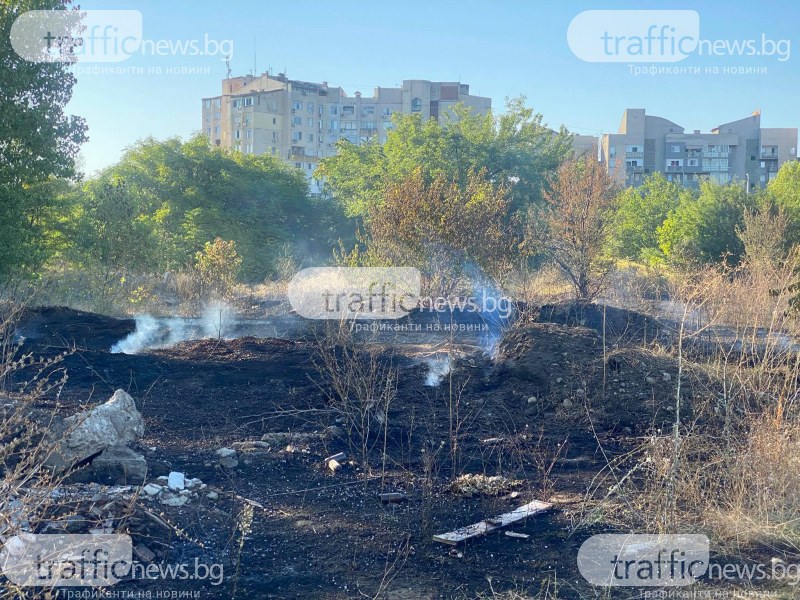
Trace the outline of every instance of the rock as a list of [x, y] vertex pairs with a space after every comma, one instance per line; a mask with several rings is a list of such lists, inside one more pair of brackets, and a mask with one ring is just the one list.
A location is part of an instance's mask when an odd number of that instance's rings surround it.
[[219, 494], [214, 491], [210, 491], [206, 494], [206, 498], [211, 499], [209, 500], [215, 501], [219, 499]]
[[649, 376], [645, 378], [646, 383], [653, 385], [656, 383], [656, 378]]
[[170, 472], [168, 478], [168, 486], [170, 490], [177, 491], [185, 489], [185, 477], [183, 473], [179, 472]]
[[201, 486], [203, 482], [198, 478], [193, 478], [186, 481], [186, 485], [188, 488], [192, 488], [196, 487]]
[[54, 447], [44, 463], [58, 473], [62, 472], [99, 454], [108, 448], [125, 446], [133, 442], [144, 434], [144, 422], [131, 396], [122, 390], [117, 390], [107, 402], [91, 409], [68, 417], [54, 426], [51, 435]]
[[573, 401], [568, 398], [562, 402], [562, 406], [566, 409], [572, 408], [573, 406]]
[[585, 395], [585, 390], [580, 388], [575, 390], [575, 395], [581, 397]]
[[189, 500], [189, 496], [176, 496], [170, 495], [162, 498], [161, 503], [168, 506], [175, 507], [181, 506], [186, 504]]
[[671, 380], [671, 376], [670, 374], [666, 372], [662, 372], [662, 378], [664, 382], [668, 382]]
[[216, 451], [216, 453], [219, 457], [218, 462], [221, 467], [228, 469], [232, 469], [238, 466], [238, 458], [237, 453], [234, 449], [228, 448], [221, 448]]
[[527, 399], [527, 403], [530, 404], [534, 404], [538, 402], [538, 398], [535, 396], [531, 396]]
[[143, 491], [146, 495], [151, 496], [155, 496], [161, 493], [164, 487], [156, 484], [150, 483], [143, 487]]
[[110, 485], [131, 483], [137, 485], [143, 483], [147, 474], [147, 463], [144, 456], [125, 446], [114, 446], [107, 448], [94, 458], [89, 466], [71, 476], [69, 480], [88, 481], [94, 481]]

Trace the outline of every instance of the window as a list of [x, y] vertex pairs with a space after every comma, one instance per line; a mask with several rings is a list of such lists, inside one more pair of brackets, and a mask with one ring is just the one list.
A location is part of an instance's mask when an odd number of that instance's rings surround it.
[[616, 147], [614, 146], [610, 146], [609, 149], [609, 157], [610, 159], [614, 159], [616, 156]]
[[319, 116], [323, 116], [324, 114], [324, 107], [321, 103], [318, 107], [318, 112]]
[[697, 159], [687, 159], [687, 166], [693, 167], [697, 167], [699, 164], [699, 160]]
[[217, 108], [221, 108], [221, 98], [215, 98], [214, 101], [214, 107]]
[[234, 122], [234, 126], [236, 127], [240, 127], [241, 125], [241, 118], [239, 117], [235, 117]]
[[247, 128], [245, 137], [249, 139], [252, 139], [253, 135], [253, 131], [252, 129], [248, 129]]
[[334, 105], [330, 105], [330, 114], [331, 116], [335, 116], [338, 115], [338, 106]]
[[671, 147], [671, 151], [674, 153], [680, 153], [681, 151], [681, 146], [679, 145], [672, 145]]
[[209, 99], [204, 99], [203, 102], [203, 107], [206, 108], [210, 108], [211, 106], [211, 100]]
[[298, 116], [293, 116], [292, 119], [292, 126], [302, 126], [302, 117]]
[[307, 137], [309, 142], [313, 142], [314, 140], [314, 135], [313, 133], [309, 133]]
[[253, 98], [251, 97], [246, 97], [244, 100], [244, 106], [248, 107], [253, 105]]
[[206, 130], [207, 132], [207, 134], [210, 138], [211, 134], [211, 129], [210, 127]]
[[240, 139], [241, 135], [241, 130], [237, 129], [234, 132], [234, 138], [236, 139]]
[[217, 110], [214, 114], [214, 119], [216, 120], [220, 120], [221, 118], [221, 113], [218, 111]]
[[337, 131], [339, 128], [339, 121], [337, 120], [331, 120], [329, 123], [329, 130], [332, 131]]
[[300, 101], [293, 101], [292, 105], [292, 109], [293, 111], [302, 110], [304, 104]]
[[272, 119], [272, 124], [275, 125], [277, 124], [277, 120], [274, 116]]
[[422, 108], [422, 102], [420, 98], [416, 97], [412, 99], [411, 104], [411, 111], [414, 112], [421, 112]]
[[355, 107], [351, 105], [347, 106], [343, 106], [342, 109], [342, 115], [345, 116], [353, 116], [355, 113]]
[[314, 103], [310, 102], [308, 102], [307, 105], [307, 110], [308, 114], [313, 114], [314, 112]]
[[307, 120], [307, 126], [310, 128], [314, 126], [314, 119], [311, 117], [310, 116]]
[[375, 113], [375, 107], [373, 106], [365, 106], [363, 109], [363, 115], [374, 115]]
[[234, 99], [232, 105], [233, 103], [233, 108], [238, 109], [242, 107], [242, 100], [240, 99]]
[[292, 133], [292, 140], [293, 142], [302, 141], [302, 132], [298, 131], [296, 131]]
[[220, 126], [215, 126], [214, 131], [215, 134], [218, 135], [220, 134]]
[[629, 153], [636, 153], [640, 152], [640, 147], [638, 146], [626, 146], [626, 152]]

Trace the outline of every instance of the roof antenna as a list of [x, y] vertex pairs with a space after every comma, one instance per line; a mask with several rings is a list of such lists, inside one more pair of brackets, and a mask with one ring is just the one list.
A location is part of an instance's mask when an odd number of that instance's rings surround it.
[[254, 77], [258, 74], [257, 67], [257, 39], [255, 35], [254, 36], [254, 40], [253, 71], [253, 75]]
[[227, 71], [226, 78], [231, 78], [231, 74], [232, 74], [230, 67], [230, 56], [228, 53], [225, 58], [225, 62]]

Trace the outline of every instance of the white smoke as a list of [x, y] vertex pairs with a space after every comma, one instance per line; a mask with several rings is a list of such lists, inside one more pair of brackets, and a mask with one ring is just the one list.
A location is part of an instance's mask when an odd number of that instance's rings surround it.
[[227, 304], [220, 302], [215, 302], [205, 306], [201, 317], [196, 319], [175, 317], [164, 319], [158, 319], [150, 315], [142, 315], [135, 317], [136, 327], [134, 331], [125, 338], [112, 346], [111, 353], [136, 354], [144, 350], [169, 347], [184, 341], [200, 339], [229, 339], [233, 334], [235, 323], [235, 312]]
[[442, 354], [429, 358], [424, 361], [428, 367], [428, 371], [425, 384], [426, 386], [437, 387], [442, 381], [451, 371], [451, 358], [449, 354]]

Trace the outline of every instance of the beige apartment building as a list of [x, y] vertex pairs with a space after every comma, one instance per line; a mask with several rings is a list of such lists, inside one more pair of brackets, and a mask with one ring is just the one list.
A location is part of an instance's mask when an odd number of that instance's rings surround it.
[[330, 87], [327, 82], [312, 83], [288, 79], [283, 73], [275, 76], [265, 73], [257, 77], [249, 75], [224, 79], [222, 83], [222, 95], [202, 99], [202, 130], [213, 144], [254, 154], [272, 153], [292, 162], [297, 167], [303, 169], [310, 181], [312, 193], [320, 190], [311, 176], [320, 159], [335, 154], [335, 143], [344, 138], [357, 145], [376, 139], [383, 143], [392, 125], [392, 113], [419, 114], [424, 121], [433, 118], [441, 120], [452, 114], [452, 107], [460, 102], [483, 115], [491, 109], [491, 99], [469, 94], [469, 84], [454, 82], [436, 82], [424, 80], [404, 80], [400, 88], [376, 87], [372, 96], [363, 96], [359, 91], [350, 97], [339, 87]]
[[679, 125], [666, 119], [645, 114], [645, 109], [626, 109], [618, 133], [601, 136], [600, 161], [607, 166], [607, 171], [626, 185], [639, 186], [647, 174], [661, 172], [668, 179], [694, 188], [705, 177], [723, 183], [738, 180], [749, 185], [749, 189], [766, 186], [785, 162], [797, 159], [798, 128], [761, 128], [760, 123], [760, 111], [755, 111], [751, 116], [715, 127], [710, 133], [702, 133], [698, 130], [688, 133]]

